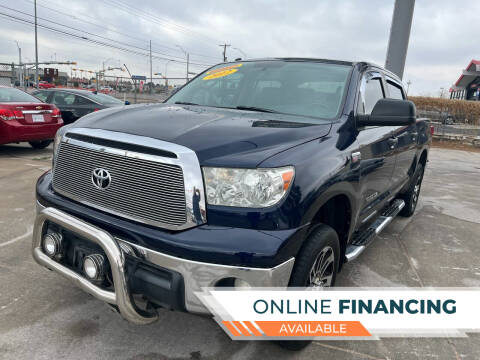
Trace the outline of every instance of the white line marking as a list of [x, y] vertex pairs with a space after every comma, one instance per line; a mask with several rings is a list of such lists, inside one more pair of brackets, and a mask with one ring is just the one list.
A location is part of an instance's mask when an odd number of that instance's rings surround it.
[[29, 226], [29, 227], [25, 233], [10, 240], [2, 243], [0, 243], [0, 247], [6, 246], [16, 242], [23, 239], [28, 236], [32, 235], [33, 231], [33, 226]]

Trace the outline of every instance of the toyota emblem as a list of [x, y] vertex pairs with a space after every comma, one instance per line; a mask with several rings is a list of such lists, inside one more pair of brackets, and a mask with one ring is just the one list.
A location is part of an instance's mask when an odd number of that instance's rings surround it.
[[102, 168], [97, 168], [92, 171], [92, 175], [91, 177], [93, 185], [98, 189], [102, 189], [101, 190], [105, 189], [109, 187], [111, 183], [111, 177], [110, 172]]

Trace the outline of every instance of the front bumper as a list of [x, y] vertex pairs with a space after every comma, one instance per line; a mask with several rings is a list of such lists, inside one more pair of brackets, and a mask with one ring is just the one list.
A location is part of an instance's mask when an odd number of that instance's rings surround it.
[[[255, 268], [225, 265], [195, 261], [179, 258], [146, 248], [123, 239], [116, 238], [107, 232], [84, 221], [52, 207], [46, 208], [37, 202], [37, 216], [35, 222], [33, 237], [33, 257], [40, 264], [63, 275], [74, 282], [80, 288], [101, 300], [117, 306], [120, 312], [125, 319], [138, 324], [146, 324], [156, 320], [156, 314], [141, 311], [135, 306], [134, 301], [129, 289], [129, 280], [125, 270], [125, 254], [120, 246], [122, 242], [128, 245], [147, 262], [162, 268], [177, 272], [183, 276], [185, 309], [190, 312], [208, 314], [209, 312], [194, 293], [205, 287], [214, 287], [221, 279], [236, 278], [246, 281], [253, 287], [280, 287], [287, 286], [294, 263], [294, 257], [272, 268]], [[114, 291], [108, 291], [92, 283], [80, 274], [52, 259], [43, 253], [41, 243], [46, 222], [53, 223], [89, 241], [96, 243], [102, 248], [106, 255], [111, 268]]]

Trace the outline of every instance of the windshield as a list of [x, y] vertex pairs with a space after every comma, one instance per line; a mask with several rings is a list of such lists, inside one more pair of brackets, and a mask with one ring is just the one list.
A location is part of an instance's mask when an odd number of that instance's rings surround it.
[[0, 103], [11, 102], [28, 102], [39, 103], [42, 101], [37, 98], [23, 91], [19, 90], [15, 88], [6, 88], [0, 87]]
[[313, 62], [274, 61], [262, 61], [242, 62], [218, 65], [197, 77], [171, 97], [166, 103], [188, 103], [198, 105], [269, 112], [274, 112], [326, 119], [331, 119], [338, 116], [343, 97], [352, 66]]
[[87, 95], [87, 96], [94, 101], [95, 101], [102, 104], [124, 104], [124, 102], [111, 96], [100, 93], [94, 94], [96, 93], [91, 93]]

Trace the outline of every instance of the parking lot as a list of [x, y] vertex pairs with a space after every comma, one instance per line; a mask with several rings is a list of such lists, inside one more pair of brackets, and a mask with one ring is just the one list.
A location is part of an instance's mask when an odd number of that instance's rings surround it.
[[[37, 265], [31, 257], [31, 237], [34, 214], [34, 185], [37, 178], [51, 166], [51, 146], [43, 151], [33, 150], [26, 144], [0, 146], [0, 359], [52, 359], [56, 358], [87, 359], [283, 359], [480, 359], [480, 334], [471, 334], [466, 338], [386, 338], [379, 341], [318, 341], [301, 352], [288, 352], [269, 342], [232, 342], [211, 319], [188, 314], [162, 311], [158, 323], [142, 327], [129, 324], [111, 311], [104, 304], [79, 290], [62, 277]], [[423, 188], [416, 214], [410, 219], [396, 219], [356, 261], [344, 267], [337, 284], [343, 286], [480, 287], [480, 190], [480, 153], [474, 153], [434, 148], [431, 153], [425, 176]]]

